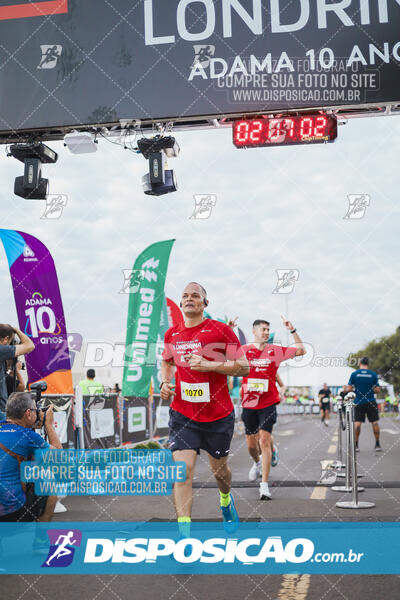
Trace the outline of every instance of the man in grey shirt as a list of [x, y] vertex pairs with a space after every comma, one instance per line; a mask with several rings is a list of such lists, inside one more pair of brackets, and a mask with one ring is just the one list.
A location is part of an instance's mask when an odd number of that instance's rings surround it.
[[[11, 360], [21, 355], [27, 354], [33, 351], [35, 346], [31, 339], [19, 329], [6, 324], [0, 324], [0, 421], [5, 420], [5, 406], [8, 397], [6, 383], [6, 361]], [[15, 334], [17, 334], [20, 340], [20, 344], [12, 344], [13, 339]]]

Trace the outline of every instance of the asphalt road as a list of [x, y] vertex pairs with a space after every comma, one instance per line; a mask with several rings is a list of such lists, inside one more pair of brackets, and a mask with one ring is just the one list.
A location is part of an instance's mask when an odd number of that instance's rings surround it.
[[[272, 492], [272, 502], [259, 502], [257, 485], [248, 481], [248, 471], [251, 464], [241, 426], [237, 427], [231, 451], [231, 465], [233, 473], [235, 501], [241, 520], [282, 521], [398, 521], [400, 514], [400, 421], [388, 415], [381, 420], [381, 441], [383, 452], [375, 453], [371, 427], [367, 422], [363, 427], [360, 440], [360, 451], [357, 455], [359, 470], [363, 475], [359, 483], [367, 488], [360, 495], [360, 499], [375, 502], [375, 508], [364, 510], [347, 510], [336, 508], [335, 501], [349, 499], [349, 494], [331, 491], [330, 486], [318, 484], [322, 473], [323, 462], [336, 459], [337, 439], [335, 418], [327, 428], [314, 416], [281, 416], [274, 432], [280, 455], [279, 465], [271, 470], [270, 485]], [[154, 597], [167, 600], [216, 600], [220, 598], [239, 600], [394, 600], [400, 598], [400, 577], [385, 575], [330, 575], [151, 575], [100, 575], [94, 576], [84, 575], [16, 576], [2, 575], [0, 581], [0, 597], [9, 600], [52, 600], [60, 594], [67, 600], [97, 600]], [[74, 497], [62, 500], [69, 512], [55, 515], [55, 521], [127, 521], [174, 520], [173, 498], [139, 497]], [[201, 520], [220, 519], [218, 493], [209, 471], [207, 457], [203, 452], [197, 461], [194, 497], [193, 518]], [[343, 479], [336, 482], [343, 485]]]

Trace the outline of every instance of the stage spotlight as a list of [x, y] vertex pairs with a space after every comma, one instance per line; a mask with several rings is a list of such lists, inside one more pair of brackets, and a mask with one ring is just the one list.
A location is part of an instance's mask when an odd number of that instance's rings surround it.
[[178, 156], [180, 149], [178, 144], [172, 136], [163, 137], [159, 135], [152, 138], [143, 138], [138, 141], [138, 149], [149, 162], [149, 172], [142, 178], [143, 190], [145, 194], [158, 196], [173, 192], [177, 190], [177, 183], [174, 171], [167, 168], [166, 156], [173, 157]]
[[11, 145], [9, 155], [24, 163], [24, 175], [15, 179], [14, 190], [15, 194], [26, 199], [45, 199], [48, 192], [48, 179], [42, 178], [41, 173], [42, 163], [55, 163], [58, 158], [58, 154], [44, 144], [40, 143], [15, 144]]
[[150, 177], [151, 177], [150, 172], [143, 176], [142, 179], [143, 190], [145, 194], [150, 195], [158, 196], [173, 192], [178, 189], [176, 178], [173, 170], [168, 170], [164, 170], [164, 183], [155, 183], [151, 182]]
[[146, 159], [148, 159], [150, 154], [157, 152], [164, 151], [168, 157], [175, 157], [179, 155], [180, 149], [178, 144], [174, 137], [170, 136], [164, 137], [159, 135], [151, 138], [143, 138], [139, 139], [137, 143], [139, 151], [141, 152]]

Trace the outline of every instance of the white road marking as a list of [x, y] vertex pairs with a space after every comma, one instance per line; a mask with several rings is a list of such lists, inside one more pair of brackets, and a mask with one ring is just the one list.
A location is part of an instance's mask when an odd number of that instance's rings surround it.
[[328, 487], [315, 487], [312, 492], [310, 498], [310, 499], [317, 500], [322, 500], [326, 499], [327, 491]]
[[310, 584], [311, 576], [307, 574], [301, 575], [291, 575], [283, 575], [283, 578], [280, 591], [279, 590], [278, 600], [306, 600]]

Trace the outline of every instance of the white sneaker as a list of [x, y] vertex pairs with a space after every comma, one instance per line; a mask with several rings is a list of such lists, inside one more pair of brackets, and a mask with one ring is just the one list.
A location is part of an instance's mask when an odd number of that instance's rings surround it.
[[269, 487], [267, 482], [261, 482], [259, 492], [260, 500], [270, 500], [271, 498], [271, 494], [269, 490]]
[[54, 512], [55, 513], [62, 513], [67, 511], [67, 508], [58, 500], [55, 507]]
[[248, 477], [250, 481], [256, 481], [261, 474], [261, 460], [257, 463], [254, 462], [252, 466], [249, 471]]

